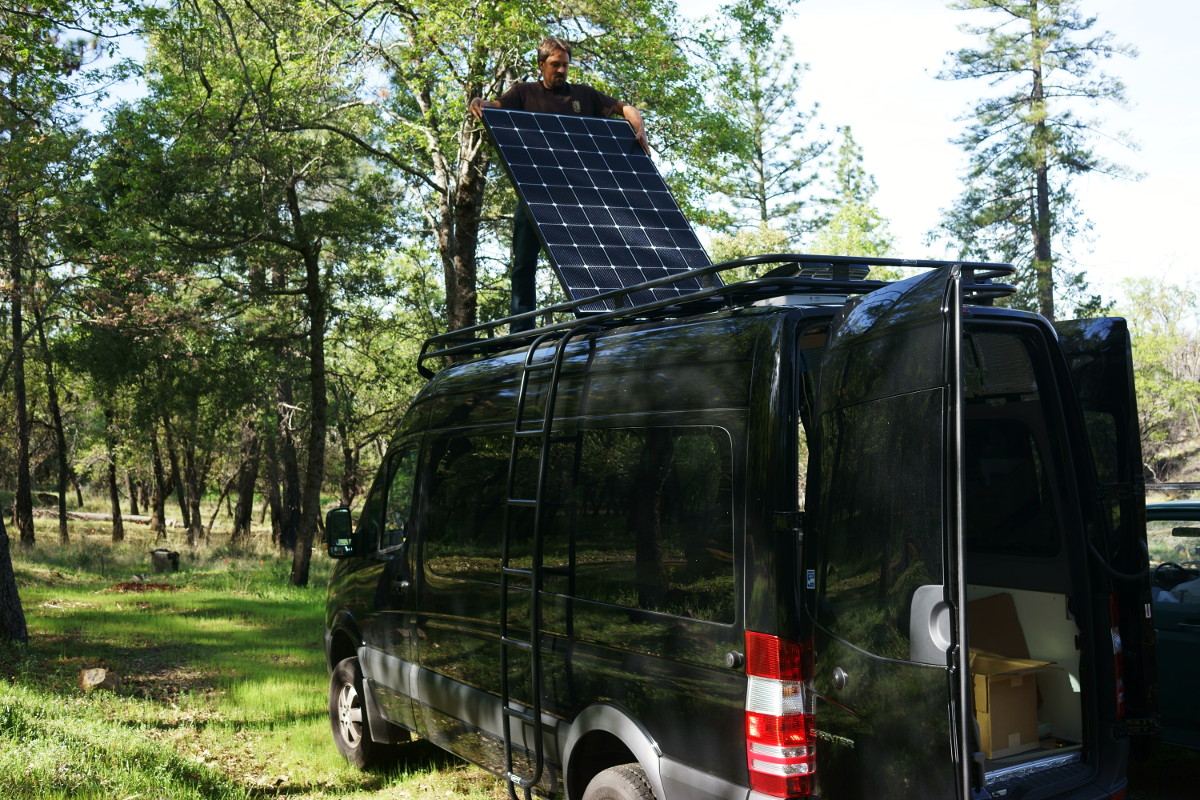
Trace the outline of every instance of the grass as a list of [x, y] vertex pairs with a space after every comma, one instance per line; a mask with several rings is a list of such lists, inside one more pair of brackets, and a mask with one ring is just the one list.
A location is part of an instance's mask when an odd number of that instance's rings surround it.
[[[314, 554], [309, 588], [289, 586], [290, 562], [267, 550], [246, 552], [210, 547], [182, 552], [179, 573], [150, 575], [149, 551], [157, 545], [144, 529], [127, 526], [127, 542], [111, 545], [107, 525], [72, 523], [72, 545], [58, 547], [56, 524], [38, 521], [38, 544], [30, 551], [13, 544], [14, 565], [30, 635], [29, 645], [0, 644], [0, 798], [142, 799], [329, 798], [507, 797], [499, 780], [420, 741], [404, 746], [400, 762], [389, 772], [363, 773], [347, 765], [332, 743], [327, 714], [327, 674], [321, 645], [325, 579], [331, 564], [320, 552]], [[121, 678], [119, 690], [83, 692], [77, 684], [81, 669], [106, 667]]]
[[[497, 779], [420, 740], [404, 746], [401, 761], [388, 772], [362, 773], [346, 764], [332, 744], [327, 717], [326, 678], [321, 641], [324, 588], [330, 562], [320, 553], [314, 554], [309, 588], [289, 586], [290, 563], [268, 551], [237, 552], [215, 546], [182, 552], [180, 572], [151, 576], [148, 551], [157, 546], [143, 529], [131, 525], [126, 544], [112, 546], [106, 525], [72, 523], [72, 545], [59, 548], [55, 525], [39, 521], [38, 543], [32, 551], [13, 546], [14, 564], [31, 637], [28, 646], [0, 645], [0, 797], [75, 800], [247, 800], [253, 798], [468, 798], [497, 800], [508, 796]], [[1183, 800], [1194, 797], [1194, 776], [1200, 773], [1200, 753], [1164, 746], [1148, 761], [1131, 763], [1129, 800]], [[76, 685], [80, 669], [105, 666], [123, 678], [120, 690], [85, 693]], [[134, 574], [173, 588], [138, 589]]]

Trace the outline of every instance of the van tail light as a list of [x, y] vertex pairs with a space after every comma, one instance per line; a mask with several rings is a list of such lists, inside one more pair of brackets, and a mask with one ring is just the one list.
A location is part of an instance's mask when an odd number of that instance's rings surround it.
[[1116, 718], [1119, 722], [1125, 718], [1126, 707], [1125, 702], [1124, 662], [1123, 646], [1120, 628], [1120, 617], [1117, 596], [1113, 593], [1110, 597], [1111, 635], [1113, 651], [1116, 710]]
[[751, 788], [755, 791], [769, 796], [787, 798], [803, 797], [811, 794], [815, 765], [812, 700], [805, 683], [812, 675], [812, 641], [799, 642], [761, 633], [746, 631], [746, 672], [748, 677], [745, 716], [748, 764]]

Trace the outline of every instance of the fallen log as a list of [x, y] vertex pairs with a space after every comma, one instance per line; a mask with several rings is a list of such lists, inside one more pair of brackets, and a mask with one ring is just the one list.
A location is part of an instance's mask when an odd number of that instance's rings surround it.
[[[106, 513], [67, 511], [67, 519], [81, 521], [112, 522], [112, 514]], [[122, 521], [134, 524], [142, 524], [149, 525], [152, 517], [143, 515], [122, 515]], [[58, 518], [58, 513], [55, 509], [34, 508], [33, 515], [40, 518]], [[167, 527], [178, 527], [179, 523], [172, 519], [167, 519], [165, 523]]]

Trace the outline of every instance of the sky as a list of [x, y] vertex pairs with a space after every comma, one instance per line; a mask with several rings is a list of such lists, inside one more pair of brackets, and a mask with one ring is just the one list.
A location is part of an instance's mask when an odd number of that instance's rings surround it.
[[[967, 154], [949, 141], [964, 129], [958, 118], [989, 90], [984, 81], [944, 81], [936, 79], [952, 49], [978, 43], [957, 30], [962, 23], [985, 24], [991, 14], [950, 10], [942, 0], [801, 0], [782, 30], [794, 41], [797, 59], [810, 65], [801, 87], [801, 106], [820, 103], [818, 118], [829, 130], [848, 124], [863, 151], [865, 167], [879, 183], [876, 205], [890, 223], [898, 256], [910, 258], [953, 257], [940, 248], [926, 245], [924, 237], [958, 196]], [[1138, 182], [1086, 176], [1075, 184], [1081, 212], [1095, 224], [1090, 242], [1076, 241], [1066, 254], [1106, 299], [1119, 299], [1121, 278], [1161, 276], [1174, 285], [1187, 283], [1200, 250], [1195, 232], [1200, 226], [1200, 147], [1200, 60], [1195, 55], [1194, 32], [1200, 28], [1200, 4], [1190, 0], [1081, 0], [1082, 12], [1098, 17], [1093, 31], [1111, 31], [1118, 41], [1138, 48], [1138, 58], [1113, 58], [1104, 69], [1125, 82], [1130, 107], [1123, 109], [1109, 102], [1091, 110], [1090, 116], [1103, 120], [1105, 132], [1126, 131], [1141, 147], [1134, 152], [1109, 141], [1100, 143], [1103, 153], [1144, 176]], [[681, 4], [699, 10], [695, 0]]]

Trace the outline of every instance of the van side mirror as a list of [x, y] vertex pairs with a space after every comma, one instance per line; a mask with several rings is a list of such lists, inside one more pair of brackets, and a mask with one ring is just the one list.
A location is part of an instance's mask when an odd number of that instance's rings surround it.
[[328, 555], [333, 558], [344, 558], [358, 555], [352, 524], [352, 516], [349, 507], [338, 507], [327, 512], [325, 523]]

